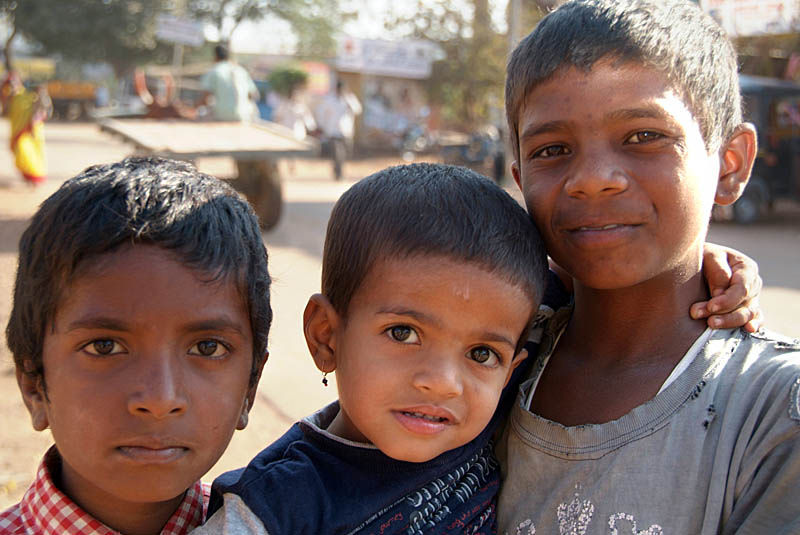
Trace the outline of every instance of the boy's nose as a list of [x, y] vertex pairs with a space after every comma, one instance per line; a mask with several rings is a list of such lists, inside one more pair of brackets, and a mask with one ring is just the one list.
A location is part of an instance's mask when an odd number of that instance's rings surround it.
[[447, 399], [459, 396], [463, 393], [463, 387], [461, 373], [459, 367], [448, 358], [435, 355], [430, 355], [415, 373], [413, 377], [413, 383], [416, 388], [434, 396]]
[[188, 406], [188, 400], [185, 395], [185, 390], [180, 381], [180, 374], [175, 371], [170, 362], [163, 362], [156, 365], [151, 364], [139, 375], [138, 386], [129, 397], [128, 408], [131, 414], [143, 416], [147, 415], [160, 419], [170, 416], [184, 413]]
[[614, 158], [613, 154], [604, 153], [604, 151], [594, 151], [586, 154], [576, 159], [576, 163], [572, 168], [565, 184], [566, 191], [570, 196], [582, 199], [615, 195], [626, 190], [629, 185], [629, 176], [621, 164]]

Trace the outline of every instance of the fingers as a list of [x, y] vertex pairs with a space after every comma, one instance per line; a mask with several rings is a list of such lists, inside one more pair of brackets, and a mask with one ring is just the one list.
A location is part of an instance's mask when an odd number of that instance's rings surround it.
[[[712, 297], [719, 295], [729, 286], [732, 273], [731, 265], [729, 263], [729, 257], [728, 250], [720, 246], [712, 244], [706, 244], [704, 248], [703, 259], [703, 272]], [[737, 259], [737, 262], [741, 260]]]
[[710, 300], [693, 304], [689, 312], [694, 319], [706, 318], [711, 328], [730, 328], [741, 327], [750, 332], [758, 331], [763, 326], [763, 315], [758, 298], [764, 282], [758, 273], [758, 266], [753, 260], [739, 252], [711, 244], [707, 244], [704, 253], [704, 262], [703, 269], [711, 296]]
[[709, 327], [717, 329], [727, 329], [741, 327], [750, 332], [756, 332], [762, 327], [763, 321], [763, 314], [760, 308], [751, 308], [746, 306], [742, 306], [731, 312], [722, 314], [712, 315], [708, 317], [707, 323]]

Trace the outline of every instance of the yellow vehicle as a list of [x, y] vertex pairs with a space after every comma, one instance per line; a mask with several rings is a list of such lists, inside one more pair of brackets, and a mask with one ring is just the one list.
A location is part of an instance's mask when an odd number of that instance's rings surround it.
[[97, 88], [95, 84], [91, 82], [79, 81], [57, 80], [52, 80], [46, 83], [47, 91], [53, 103], [53, 117], [58, 119], [75, 120], [86, 118], [95, 106], [95, 93]]

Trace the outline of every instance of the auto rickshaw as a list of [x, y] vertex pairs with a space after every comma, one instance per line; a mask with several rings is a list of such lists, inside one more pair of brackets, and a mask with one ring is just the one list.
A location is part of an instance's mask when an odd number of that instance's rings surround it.
[[787, 81], [763, 77], [740, 75], [740, 87], [743, 99], [745, 120], [755, 124], [758, 134], [758, 153], [750, 180], [741, 197], [732, 207], [735, 222], [746, 224], [755, 221], [772, 209], [776, 199], [800, 200], [800, 85]]

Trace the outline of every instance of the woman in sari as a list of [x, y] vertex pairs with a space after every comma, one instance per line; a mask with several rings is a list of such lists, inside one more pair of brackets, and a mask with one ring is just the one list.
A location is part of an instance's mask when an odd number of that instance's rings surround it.
[[36, 185], [46, 180], [46, 161], [44, 147], [44, 139], [43, 122], [48, 113], [47, 97], [46, 93], [36, 92], [26, 89], [17, 73], [12, 71], [8, 76], [0, 91], [3, 101], [3, 108], [8, 117], [11, 129], [11, 138], [10, 147], [15, 157], [15, 164], [27, 182]]

